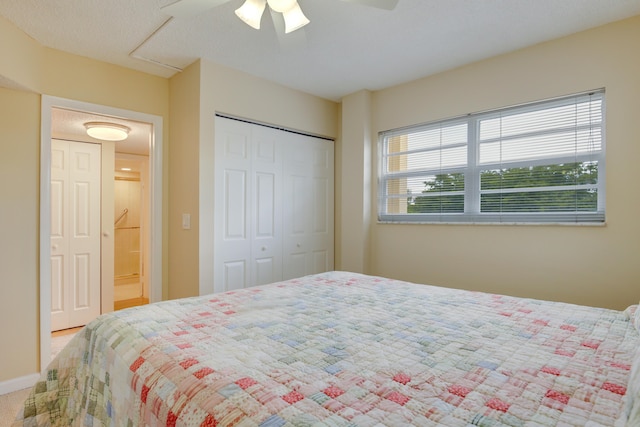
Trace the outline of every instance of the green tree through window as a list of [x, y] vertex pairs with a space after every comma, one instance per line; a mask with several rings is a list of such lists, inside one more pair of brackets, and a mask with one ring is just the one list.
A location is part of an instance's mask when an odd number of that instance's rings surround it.
[[[480, 175], [480, 211], [484, 213], [509, 212], [554, 212], [577, 211], [589, 212], [597, 210], [597, 198], [598, 166], [596, 162], [584, 162], [482, 171]], [[452, 173], [450, 174], [437, 174], [432, 180], [424, 181], [425, 188], [420, 195], [409, 199], [407, 209], [407, 213], [464, 213], [464, 190], [465, 182], [463, 173]]]
[[[464, 173], [452, 173], [450, 174], [437, 174], [434, 179], [429, 181], [424, 181], [425, 189], [422, 193], [425, 196], [418, 196], [408, 200], [407, 213], [460, 213], [464, 212]], [[446, 194], [455, 192], [459, 194]]]

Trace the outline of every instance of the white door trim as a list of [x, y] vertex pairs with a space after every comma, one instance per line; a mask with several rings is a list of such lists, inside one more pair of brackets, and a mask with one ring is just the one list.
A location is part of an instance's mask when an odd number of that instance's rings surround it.
[[149, 274], [150, 303], [162, 300], [162, 162], [163, 118], [159, 116], [45, 95], [42, 95], [41, 110], [40, 190], [40, 219], [39, 224], [40, 268], [40, 369], [45, 370], [50, 361], [51, 339], [51, 281], [50, 258], [50, 220], [51, 142], [52, 108], [57, 107], [139, 121], [152, 124], [152, 135], [149, 154], [150, 162], [150, 234], [151, 243], [150, 252], [151, 263]]

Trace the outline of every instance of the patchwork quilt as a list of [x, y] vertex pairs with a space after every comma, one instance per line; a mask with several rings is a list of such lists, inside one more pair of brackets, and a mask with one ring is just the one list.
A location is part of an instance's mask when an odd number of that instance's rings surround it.
[[632, 318], [635, 306], [624, 312], [428, 286], [343, 272], [329, 272], [274, 284], [225, 293], [164, 302], [103, 315], [85, 327], [52, 362], [30, 394], [13, 426], [231, 426], [254, 427], [307, 426], [613, 426], [625, 411], [625, 397], [640, 338]]

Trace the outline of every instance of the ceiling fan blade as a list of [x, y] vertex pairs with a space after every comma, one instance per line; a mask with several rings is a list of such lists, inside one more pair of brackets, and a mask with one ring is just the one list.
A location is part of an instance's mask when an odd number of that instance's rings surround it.
[[161, 8], [162, 12], [177, 18], [188, 18], [199, 14], [209, 9], [213, 8], [231, 0], [179, 0], [174, 3], [168, 5]]
[[388, 10], [393, 10], [397, 5], [399, 0], [342, 0], [347, 2], [357, 3], [377, 8]]

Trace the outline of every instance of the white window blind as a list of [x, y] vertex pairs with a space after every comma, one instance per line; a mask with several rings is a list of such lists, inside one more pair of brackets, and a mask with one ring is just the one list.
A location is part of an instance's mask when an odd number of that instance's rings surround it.
[[383, 132], [380, 136], [379, 219], [385, 221], [462, 222], [603, 222], [605, 211], [604, 177], [605, 165], [604, 134], [604, 90], [469, 115], [465, 117]]

